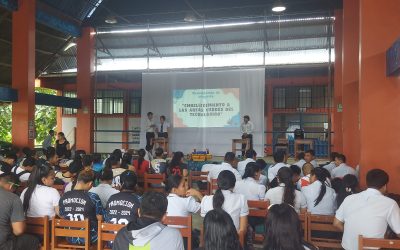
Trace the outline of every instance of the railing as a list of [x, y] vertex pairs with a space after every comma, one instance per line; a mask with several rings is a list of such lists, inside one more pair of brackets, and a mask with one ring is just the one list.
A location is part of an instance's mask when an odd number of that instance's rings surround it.
[[[123, 148], [131, 148], [131, 145], [137, 145], [137, 149], [139, 147], [140, 143], [140, 130], [94, 130], [94, 137], [95, 139], [93, 143], [94, 143], [96, 150], [94, 151], [98, 151], [97, 149], [100, 143], [101, 144], [118, 144], [122, 145]], [[121, 133], [121, 137], [118, 137], [122, 139], [121, 140], [117, 140], [99, 139], [99, 137], [102, 138], [101, 134], [103, 133]], [[126, 138], [125, 142], [122, 138]]]

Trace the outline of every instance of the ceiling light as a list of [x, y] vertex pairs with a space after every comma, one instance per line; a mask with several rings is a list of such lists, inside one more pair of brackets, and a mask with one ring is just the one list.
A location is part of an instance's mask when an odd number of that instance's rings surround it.
[[282, 3], [283, 2], [279, 0], [275, 2], [272, 7], [272, 11], [275, 12], [282, 12], [286, 10], [286, 6]]
[[184, 21], [187, 22], [193, 22], [197, 21], [197, 19], [195, 15], [193, 14], [195, 13], [190, 12], [189, 13], [188, 12], [184, 18]]
[[119, 21], [115, 18], [117, 17], [112, 16], [108, 16], [105, 20], [105, 23], [110, 24], [117, 24], [118, 22]]
[[70, 49], [72, 47], [76, 46], [77, 44], [73, 42], [70, 42], [64, 49], [64, 51], [66, 51]]

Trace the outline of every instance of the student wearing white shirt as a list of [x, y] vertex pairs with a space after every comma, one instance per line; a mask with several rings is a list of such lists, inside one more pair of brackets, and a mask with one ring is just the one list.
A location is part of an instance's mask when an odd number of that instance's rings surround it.
[[311, 149], [309, 151], [308, 149], [305, 153], [304, 159], [307, 163], [311, 163], [314, 167], [315, 168], [319, 167], [319, 166], [316, 160], [315, 159], [315, 151]]
[[263, 185], [258, 184], [258, 180], [259, 180], [261, 174], [261, 170], [258, 164], [254, 162], [251, 162], [247, 164], [245, 172], [243, 176], [243, 180], [239, 181], [237, 181], [234, 189], [234, 193], [236, 193], [244, 195], [247, 200], [261, 200], [263, 199], [265, 195], [266, 187]]
[[155, 138], [155, 130], [156, 126], [154, 122], [153, 121], [153, 114], [152, 112], [148, 112], [147, 114], [146, 125], [146, 129], [145, 127], [146, 133], [146, 148], [152, 148], [152, 146], [151, 139]]
[[168, 131], [170, 127], [170, 124], [164, 120], [166, 120], [166, 118], [163, 114], [161, 117], [160, 115], [160, 122], [157, 126], [156, 130], [157, 128], [158, 137], [161, 138], [168, 138]]
[[331, 159], [330, 163], [327, 164], [322, 167], [324, 168], [330, 172], [331, 175], [332, 173], [332, 171], [336, 166], [335, 162], [336, 158], [336, 157], [340, 154], [336, 152], [332, 152], [330, 155], [330, 161]]
[[327, 177], [325, 171], [321, 168], [316, 168], [311, 171], [310, 182], [311, 184], [307, 186], [302, 188], [302, 192], [307, 202], [307, 209], [311, 214], [324, 215], [334, 215], [336, 208], [336, 194], [334, 190], [326, 185], [326, 179]]
[[348, 174], [357, 175], [355, 170], [351, 167], [347, 165], [346, 164], [346, 157], [342, 154], [338, 154], [335, 159], [335, 163], [336, 167], [331, 171], [331, 177], [334, 178], [343, 178], [344, 176]]
[[101, 173], [100, 180], [101, 181], [99, 185], [95, 187], [93, 187], [88, 191], [98, 195], [101, 201], [103, 208], [105, 208], [108, 201], [111, 196], [119, 192], [118, 190], [112, 187], [113, 177], [113, 173], [112, 169], [108, 168], [104, 168]]
[[251, 150], [246, 151], [245, 155], [246, 157], [246, 159], [242, 161], [238, 162], [237, 167], [237, 169], [241, 176], [243, 176], [245, 172], [246, 166], [249, 162], [255, 162], [256, 160], [257, 154], [253, 149], [249, 149]]
[[385, 171], [378, 169], [368, 171], [366, 179], [368, 189], [360, 193], [351, 195], [345, 198], [342, 204], [337, 211], [334, 220], [334, 226], [343, 231], [342, 247], [347, 250], [358, 250], [358, 236], [362, 235], [367, 238], [382, 238], [383, 240], [388, 225], [400, 238], [400, 209], [397, 203], [393, 200], [383, 195], [387, 190], [387, 184], [389, 181], [389, 176]]
[[54, 184], [55, 177], [55, 173], [53, 169], [49, 164], [45, 163], [39, 163], [34, 170], [31, 175], [32, 175], [28, 187], [22, 192], [21, 197], [23, 204], [24, 211], [27, 217], [42, 217], [47, 216], [52, 219], [56, 214], [59, 215], [59, 205], [60, 195], [58, 191], [51, 186]]
[[[250, 149], [254, 148], [253, 147], [253, 136], [252, 134], [254, 130], [254, 126], [252, 122], [250, 121], [250, 117], [247, 115], [246, 115], [243, 117], [244, 121], [241, 125], [240, 130], [241, 128], [242, 138], [243, 139], [247, 139], [247, 137], [250, 141]], [[245, 153], [246, 144], [242, 144], [242, 154], [244, 157]]]
[[224, 158], [224, 162], [211, 168], [209, 173], [208, 176], [208, 180], [210, 183], [212, 179], [217, 179], [221, 171], [226, 170], [227, 170], [231, 171], [234, 175], [236, 179], [236, 181], [242, 180], [242, 178], [236, 168], [237, 166], [237, 159], [234, 153], [232, 152], [227, 152]]
[[275, 179], [280, 168], [285, 167], [289, 167], [288, 163], [287, 165], [286, 162], [287, 158], [286, 157], [286, 151], [282, 150], [279, 150], [275, 152], [273, 156], [276, 164], [272, 166], [268, 169], [268, 179], [269, 183], [273, 183], [271, 182]]
[[304, 159], [305, 155], [305, 153], [303, 152], [299, 152], [298, 154], [297, 152], [296, 158], [297, 162], [296, 162], [292, 165], [297, 165], [301, 170], [303, 166], [306, 162]]
[[18, 177], [20, 181], [24, 183], [28, 181], [31, 173], [36, 163], [35, 159], [32, 157], [27, 157], [22, 161], [20, 166], [15, 166], [12, 170], [16, 177]]
[[168, 177], [166, 184], [165, 189], [168, 194], [167, 198], [168, 200], [167, 216], [177, 216], [184, 217], [189, 216], [193, 213], [198, 213], [200, 210], [200, 203], [196, 201], [195, 196], [200, 202], [203, 197], [201, 193], [195, 189], [191, 189], [187, 190], [186, 187], [185, 178], [179, 175], [172, 175]]
[[238, 232], [242, 232], [246, 231], [247, 225], [247, 216], [249, 212], [246, 198], [241, 194], [237, 194], [232, 192], [235, 186], [236, 180], [234, 174], [228, 170], [224, 170], [219, 174], [217, 184], [218, 182], [218, 189], [214, 195], [206, 196], [202, 199], [201, 206], [201, 216], [204, 218], [208, 211], [215, 209], [222, 209], [226, 211], [231, 217]]
[[284, 203], [288, 204], [293, 207], [297, 213], [303, 212], [301, 213], [306, 212], [307, 205], [306, 200], [300, 191], [296, 190], [293, 181], [293, 175], [291, 169], [286, 167], [282, 168], [278, 171], [277, 181], [278, 179], [279, 186], [268, 190], [264, 198], [265, 201], [269, 201], [270, 204], [279, 204]]

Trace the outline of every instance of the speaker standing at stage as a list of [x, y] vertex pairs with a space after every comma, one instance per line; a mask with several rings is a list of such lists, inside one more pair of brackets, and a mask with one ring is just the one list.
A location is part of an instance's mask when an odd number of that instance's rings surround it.
[[[252, 132], [253, 134], [254, 127], [253, 123], [250, 121], [250, 117], [247, 115], [246, 115], [243, 117], [244, 121], [241, 125], [242, 140], [248, 138], [250, 141], [250, 149], [254, 148], [253, 147], [253, 137]], [[242, 156], [246, 155], [245, 154], [245, 152], [246, 144], [242, 144]]]
[[155, 130], [156, 126], [153, 121], [153, 114], [152, 112], [148, 112], [147, 114], [146, 125], [146, 150], [151, 149], [153, 145], [152, 144], [151, 140], [154, 138], [155, 138]]
[[170, 127], [169, 123], [165, 121], [166, 119], [167, 118], [163, 115], [161, 116], [160, 117], [160, 122], [157, 126], [158, 137], [161, 138], [168, 138], [168, 128]]

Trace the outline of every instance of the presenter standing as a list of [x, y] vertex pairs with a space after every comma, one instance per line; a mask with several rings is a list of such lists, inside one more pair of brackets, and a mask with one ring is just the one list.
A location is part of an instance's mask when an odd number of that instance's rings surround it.
[[[250, 117], [247, 115], [246, 115], [243, 117], [244, 121], [241, 125], [241, 127], [242, 139], [246, 139], [248, 138], [250, 142], [250, 149], [254, 148], [253, 147], [253, 137], [252, 132], [253, 134], [254, 127], [253, 123], [250, 121]], [[245, 152], [246, 144], [242, 144], [242, 156], [246, 155], [245, 154]]]
[[161, 138], [168, 138], [168, 130], [170, 126], [168, 122], [164, 121], [166, 120], [166, 118], [163, 114], [161, 117], [160, 115], [160, 122], [157, 126], [158, 137]]
[[156, 126], [153, 121], [153, 114], [152, 112], [148, 112], [147, 114], [146, 125], [146, 149], [150, 149], [153, 147], [152, 140], [154, 137], [155, 139], [155, 130]]

